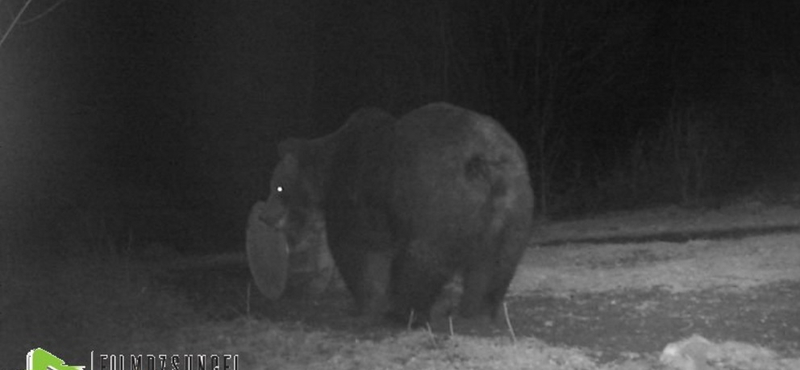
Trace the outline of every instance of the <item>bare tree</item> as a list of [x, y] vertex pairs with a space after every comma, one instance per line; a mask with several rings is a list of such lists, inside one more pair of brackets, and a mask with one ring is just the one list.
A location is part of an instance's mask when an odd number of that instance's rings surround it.
[[672, 162], [678, 183], [679, 194], [681, 201], [685, 204], [689, 204], [697, 199], [706, 186], [707, 178], [706, 172], [711, 150], [710, 144], [714, 142], [714, 132], [710, 132], [713, 118], [709, 113], [699, 111], [696, 105], [690, 104], [681, 105], [673, 98], [673, 104], [669, 111], [665, 128], [668, 145], [668, 149], [672, 155]]
[[506, 7], [486, 16], [502, 18], [502, 29], [487, 30], [486, 37], [495, 38], [489, 43], [498, 45], [487, 58], [492, 61], [493, 75], [502, 76], [501, 90], [517, 116], [522, 118], [522, 123], [533, 128], [529, 143], [535, 147], [534, 165], [540, 213], [548, 214], [548, 201], [553, 173], [567, 150], [564, 114], [589, 96], [595, 95], [606, 86], [615, 81], [628, 52], [641, 41], [641, 30], [649, 23], [649, 18], [641, 15], [633, 0], [611, 0], [588, 3], [573, 1], [539, 0], [534, 1], [508, 1]]

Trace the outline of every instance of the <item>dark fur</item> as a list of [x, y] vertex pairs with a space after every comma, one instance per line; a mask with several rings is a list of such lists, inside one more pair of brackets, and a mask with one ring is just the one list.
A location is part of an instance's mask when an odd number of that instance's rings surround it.
[[463, 291], [459, 311], [465, 317], [484, 315], [494, 317], [504, 297], [530, 235], [533, 201], [524, 154], [509, 134], [494, 119], [452, 105], [437, 103], [415, 110], [398, 120], [379, 110], [365, 109], [356, 112], [339, 131], [323, 138], [307, 141], [292, 139], [281, 144], [281, 157], [294, 156], [297, 167], [276, 170], [272, 186], [283, 186], [285, 192], [271, 196], [278, 199], [286, 217], [317, 206], [325, 211], [329, 245], [338, 268], [360, 311], [367, 314], [387, 312], [396, 319], [406, 320], [412, 311], [421, 320], [427, 320], [431, 308], [444, 285], [459, 271], [463, 276]]

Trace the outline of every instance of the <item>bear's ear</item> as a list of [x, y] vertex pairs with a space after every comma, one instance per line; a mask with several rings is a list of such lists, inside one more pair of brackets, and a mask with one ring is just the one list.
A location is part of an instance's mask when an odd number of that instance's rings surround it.
[[284, 158], [287, 154], [295, 154], [301, 151], [302, 147], [304, 146], [306, 141], [301, 139], [293, 138], [289, 138], [282, 141], [278, 144], [278, 152], [280, 158]]

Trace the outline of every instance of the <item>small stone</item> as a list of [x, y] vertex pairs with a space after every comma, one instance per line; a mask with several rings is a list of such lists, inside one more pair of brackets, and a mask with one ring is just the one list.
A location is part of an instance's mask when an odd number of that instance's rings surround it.
[[712, 348], [713, 343], [699, 335], [696, 334], [686, 339], [668, 344], [663, 351], [659, 360], [664, 364], [670, 368], [678, 370], [713, 370], [708, 364], [708, 351]]

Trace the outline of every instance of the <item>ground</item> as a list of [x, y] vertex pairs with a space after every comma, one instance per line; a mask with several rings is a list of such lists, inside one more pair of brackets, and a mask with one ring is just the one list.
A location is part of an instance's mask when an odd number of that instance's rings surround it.
[[[240, 354], [243, 368], [439, 368], [663, 369], [657, 358], [667, 344], [698, 334], [713, 342], [715, 351], [707, 357], [712, 369], [800, 369], [800, 319], [796, 308], [800, 298], [800, 209], [784, 206], [771, 206], [755, 203], [733, 205], [712, 211], [670, 207], [602, 215], [541, 225], [522, 263], [506, 300], [508, 314], [499, 325], [437, 319], [428, 330], [416, 331], [361, 321], [348, 316], [352, 304], [345, 290], [333, 290], [314, 300], [286, 300], [272, 303], [262, 298], [251, 284], [243, 254], [182, 259], [150, 273], [161, 277], [157, 282], [135, 280], [142, 296], [161, 290], [169, 297], [150, 303], [162, 312], [173, 312], [180, 305], [182, 320], [152, 318], [146, 311], [128, 319], [137, 322], [139, 335], [127, 339], [121, 353], [136, 351], [178, 352], [221, 351]], [[90, 331], [85, 346], [102, 352], [104, 342], [91, 339], [105, 336]], [[22, 366], [21, 347], [14, 363]], [[132, 330], [122, 323], [115, 330]], [[114, 321], [114, 312], [105, 321]]]

